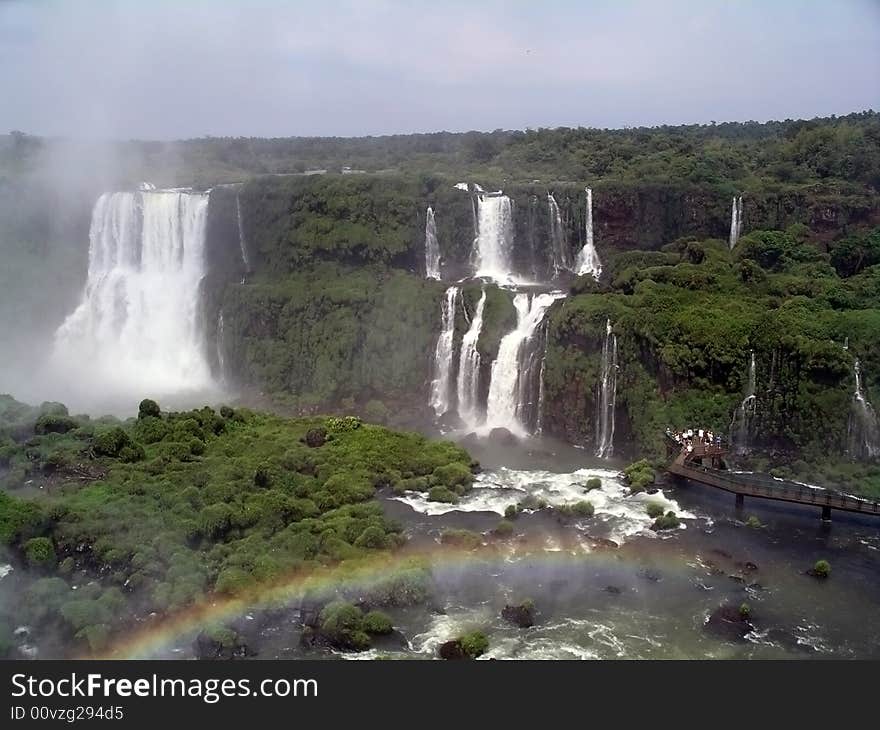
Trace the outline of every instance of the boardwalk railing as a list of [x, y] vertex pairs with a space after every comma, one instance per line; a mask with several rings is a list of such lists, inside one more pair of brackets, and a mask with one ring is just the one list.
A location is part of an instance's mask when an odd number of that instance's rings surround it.
[[778, 481], [768, 476], [734, 473], [704, 466], [697, 459], [718, 457], [725, 452], [722, 446], [697, 444], [690, 452], [683, 448], [667, 469], [671, 473], [692, 481], [721, 489], [737, 495], [737, 503], [741, 504], [744, 496], [749, 496], [821, 507], [825, 518], [830, 518], [830, 509], [874, 515], [880, 515], [880, 503], [833, 490], [812, 487], [791, 482]]

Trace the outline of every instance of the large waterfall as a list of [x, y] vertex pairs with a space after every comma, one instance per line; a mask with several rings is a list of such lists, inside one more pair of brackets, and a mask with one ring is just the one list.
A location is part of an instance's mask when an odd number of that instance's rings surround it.
[[558, 275], [562, 270], [572, 270], [572, 264], [559, 207], [553, 195], [548, 193], [548, 202], [552, 263], [554, 275]]
[[851, 458], [859, 460], [872, 460], [880, 458], [880, 422], [876, 413], [864, 391], [861, 376], [861, 362], [856, 358], [853, 368], [855, 384], [848, 426], [848, 448]]
[[81, 303], [56, 331], [53, 362], [61, 377], [69, 378], [79, 391], [93, 390], [105, 394], [115, 391], [135, 398], [208, 388], [212, 383], [200, 325], [199, 286], [205, 273], [204, 250], [209, 195], [182, 192], [144, 191], [136, 193], [124, 192], [102, 194], [92, 212], [87, 280]]
[[440, 280], [441, 276], [440, 267], [440, 253], [436, 230], [435, 220], [433, 208], [429, 206], [426, 211], [425, 244], [426, 278], [431, 279]]
[[497, 357], [492, 366], [485, 427], [489, 429], [503, 426], [518, 436], [525, 436], [535, 424], [526, 422], [525, 414], [527, 409], [535, 413], [539, 389], [534, 378], [540, 375], [540, 357], [535, 357], [528, 347], [534, 344], [543, 345], [543, 339], [534, 336], [543, 321], [546, 311], [561, 294], [557, 293], [545, 293], [532, 296], [524, 293], [515, 294], [513, 302], [517, 313], [517, 326], [501, 340]]
[[754, 418], [757, 409], [756, 386], [756, 361], [754, 351], [751, 351], [750, 358], [747, 387], [744, 399], [735, 411], [730, 428], [730, 441], [735, 452], [742, 454], [749, 450], [750, 445]]
[[512, 282], [514, 278], [512, 261], [513, 239], [513, 225], [512, 204], [510, 198], [501, 194], [480, 194], [477, 199], [477, 235], [475, 241], [473, 254], [475, 267], [475, 277], [487, 277], [500, 282]]
[[576, 263], [576, 270], [579, 275], [591, 274], [594, 278], [598, 279], [602, 269], [598, 254], [594, 244], [593, 223], [592, 196], [591, 188], [586, 188], [586, 219], [585, 232], [586, 240], [584, 245], [578, 255]]
[[434, 378], [432, 382], [430, 397], [430, 404], [434, 411], [436, 416], [440, 417], [450, 409], [452, 378], [452, 364], [454, 347], [455, 309], [459, 292], [458, 287], [452, 286], [446, 290], [442, 308], [441, 323], [441, 330], [435, 347], [434, 364]]
[[603, 346], [600, 375], [600, 379], [597, 385], [596, 438], [596, 455], [601, 458], [607, 458], [612, 456], [615, 428], [616, 391], [618, 366], [617, 347], [617, 340], [609, 318], [606, 322], [606, 333]]
[[483, 315], [486, 298], [486, 293], [484, 289], [477, 304], [468, 330], [462, 338], [456, 391], [458, 403], [458, 413], [461, 419], [469, 426], [475, 427], [479, 422], [480, 417], [479, 398], [479, 383], [480, 357], [477, 347], [482, 327]]
[[742, 219], [743, 215], [743, 207], [742, 196], [736, 197], [734, 195], [732, 203], [731, 221], [729, 239], [729, 248], [732, 250], [736, 245], [741, 235], [743, 223]]

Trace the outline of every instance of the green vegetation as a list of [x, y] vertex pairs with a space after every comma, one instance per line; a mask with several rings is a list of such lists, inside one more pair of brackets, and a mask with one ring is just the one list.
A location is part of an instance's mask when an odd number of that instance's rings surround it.
[[585, 491], [589, 492], [596, 489], [601, 489], [602, 485], [602, 480], [598, 477], [592, 477], [587, 480], [585, 487]]
[[650, 518], [655, 519], [661, 517], [664, 513], [664, 508], [662, 504], [657, 502], [648, 502], [646, 505], [646, 513]]
[[474, 631], [463, 635], [457, 639], [465, 655], [469, 658], [474, 659], [485, 653], [489, 647], [489, 643], [488, 639], [484, 633], [480, 631]]
[[594, 506], [588, 501], [582, 500], [574, 503], [562, 505], [556, 508], [556, 511], [565, 516], [579, 518], [592, 517], [594, 514]]
[[754, 529], [758, 529], [764, 527], [760, 520], [754, 515], [750, 515], [747, 519], [745, 524], [749, 527]]
[[675, 512], [671, 510], [656, 518], [651, 526], [651, 530], [658, 531], [671, 530], [681, 526], [681, 520], [675, 513]]
[[482, 534], [465, 529], [457, 529], [451, 528], [443, 530], [440, 539], [441, 543], [465, 548], [469, 550], [475, 549], [483, 544]]
[[751, 606], [747, 603], [742, 603], [739, 608], [739, 612], [740, 616], [744, 619], [749, 619], [751, 615]]
[[831, 571], [830, 563], [826, 560], [820, 558], [814, 565], [812, 569], [812, 573], [815, 577], [822, 578], [826, 578], [830, 575]]
[[646, 459], [642, 459], [625, 468], [623, 473], [626, 481], [632, 492], [636, 493], [644, 491], [655, 482], [655, 473], [653, 467]]
[[[396, 547], [404, 541], [399, 526], [388, 521], [373, 496], [377, 487], [401, 482], [403, 474], [422, 479], [425, 491], [438, 480], [462, 489], [469, 481], [471, 457], [456, 445], [361, 423], [357, 418], [289, 419], [224, 408], [221, 416], [209, 408], [166, 414], [142, 405], [138, 418], [109, 424], [77, 417], [73, 430], [35, 434], [36, 424], [51, 407], [32, 408], [0, 396], [0, 438], [6, 463], [16, 467], [5, 477], [10, 493], [0, 492], [0, 538], [45, 576], [32, 582], [15, 609], [31, 625], [58, 618], [62, 632], [97, 652], [119, 631], [134, 605], [163, 613], [208, 599], [212, 593], [238, 595], [289, 576]], [[427, 598], [431, 577], [415, 567], [393, 574], [370, 589], [373, 605], [407, 605]], [[362, 634], [381, 633], [381, 616], [369, 616], [368, 629], [352, 628], [344, 611], [328, 625], [353, 647], [361, 645]], [[53, 490], [28, 490], [27, 497], [14, 495], [26, 478], [36, 484], [54, 484]], [[306, 434], [321, 428], [328, 434], [322, 446], [307, 446]], [[131, 460], [125, 449], [137, 450], [141, 458]]]
[[499, 521], [492, 533], [497, 537], [502, 538], [510, 538], [514, 533], [515, 529], [513, 523], [506, 519]]

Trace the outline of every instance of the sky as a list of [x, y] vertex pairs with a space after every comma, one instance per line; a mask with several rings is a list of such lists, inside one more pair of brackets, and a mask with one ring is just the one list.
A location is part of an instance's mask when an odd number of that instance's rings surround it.
[[32, 134], [94, 138], [174, 139], [207, 136], [354, 136], [416, 132], [509, 129], [566, 126], [613, 127], [815, 117], [880, 107], [880, 0], [554, 0], [502, 1], [287, 0], [0, 0], [0, 133], [16, 129]]

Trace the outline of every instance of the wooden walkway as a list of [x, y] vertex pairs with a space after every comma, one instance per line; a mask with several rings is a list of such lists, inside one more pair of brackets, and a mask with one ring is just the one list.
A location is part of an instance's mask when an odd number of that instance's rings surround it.
[[837, 491], [810, 487], [790, 482], [776, 480], [769, 476], [737, 474], [717, 468], [727, 451], [723, 446], [696, 444], [691, 452], [673, 442], [680, 451], [666, 470], [673, 475], [735, 494], [737, 506], [743, 506], [745, 496], [821, 507], [823, 520], [830, 520], [832, 509], [863, 514], [880, 516], [880, 502], [863, 499]]

